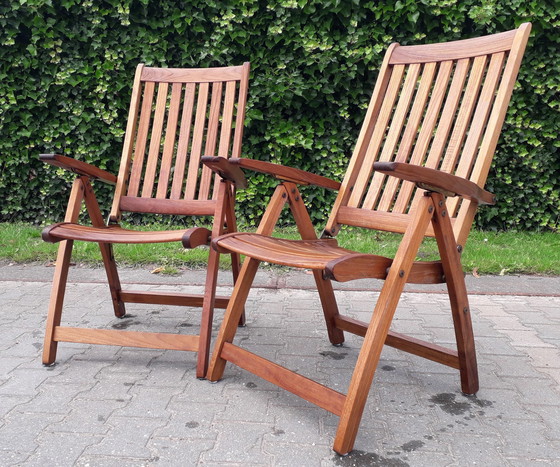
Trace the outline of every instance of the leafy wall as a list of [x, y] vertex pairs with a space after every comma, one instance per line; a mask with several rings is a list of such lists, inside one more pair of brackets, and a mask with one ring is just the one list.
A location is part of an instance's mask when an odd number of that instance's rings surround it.
[[[533, 21], [533, 32], [510, 107], [488, 187], [499, 196], [498, 206], [481, 209], [477, 222], [485, 228], [558, 229], [560, 208], [560, 111], [560, 8], [557, 3], [532, 0], [410, 0], [361, 2], [356, 0], [213, 1], [89, 0], [22, 0], [0, 4], [0, 221], [42, 222], [61, 219], [71, 176], [40, 164], [36, 156], [42, 152], [63, 152], [116, 173], [135, 65], [141, 62], [155, 66], [201, 67], [235, 64], [250, 60], [252, 67], [244, 149], [247, 156], [291, 165], [341, 179], [360, 127], [384, 51], [389, 43], [413, 44], [465, 38], [512, 29], [525, 21]], [[238, 194], [243, 218], [254, 223], [273, 182], [264, 176], [255, 175], [248, 190]], [[334, 195], [319, 189], [305, 188], [306, 200], [313, 206], [312, 219], [321, 224]], [[103, 203], [108, 207], [112, 188], [96, 184]]]

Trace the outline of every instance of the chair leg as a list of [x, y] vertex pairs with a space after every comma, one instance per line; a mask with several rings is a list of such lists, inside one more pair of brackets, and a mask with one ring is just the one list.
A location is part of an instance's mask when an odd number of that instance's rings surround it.
[[344, 334], [342, 330], [336, 327], [335, 320], [339, 313], [335, 296], [331, 281], [322, 277], [322, 271], [313, 270], [314, 277], [321, 302], [329, 339], [332, 345], [342, 345], [344, 341]]
[[[232, 272], [234, 285], [238, 279], [240, 273], [240, 269], [241, 263], [240, 255], [236, 253], [232, 253], [231, 256]], [[243, 327], [246, 325], [246, 313], [244, 309], [239, 320], [238, 326]]]
[[225, 367], [226, 360], [220, 356], [225, 342], [231, 343], [237, 331], [240, 317], [244, 309], [245, 304], [255, 276], [261, 261], [247, 257], [244, 262], [237, 282], [228, 304], [218, 336], [214, 345], [214, 349], [206, 378], [212, 381], [217, 381], [222, 377]]
[[[313, 270], [314, 277], [321, 302], [330, 342], [334, 345], [341, 345], [344, 341], [344, 336], [343, 331], [337, 328], [335, 324], [335, 320], [339, 313], [331, 281], [323, 278], [322, 271]], [[289, 182], [283, 182], [289, 202], [290, 209], [295, 220], [298, 231], [302, 239], [306, 240], [317, 239], [317, 236], [304, 202], [296, 184]]]
[[56, 327], [60, 325], [63, 304], [73, 244], [73, 240], [66, 240], [59, 243], [58, 251], [49, 304], [44, 342], [42, 361], [44, 365], [51, 365], [55, 362], [58, 342], [54, 340]]
[[426, 195], [418, 204], [414, 215], [402, 239], [377, 302], [353, 373], [336, 434], [334, 446], [334, 450], [340, 454], [346, 454], [352, 450], [368, 395], [384, 344], [388, 334], [392, 320], [408, 277], [409, 273], [434, 211], [432, 199]]
[[398, 303], [391, 299], [396, 293], [399, 297], [404, 284], [396, 284], [396, 287], [386, 282], [373, 313], [372, 320], [368, 328], [351, 380], [338, 427], [333, 448], [338, 454], [345, 455], [352, 450], [368, 395], [390, 325]]
[[201, 379], [206, 376], [208, 365], [210, 344], [213, 319], [213, 314], [219, 264], [219, 253], [210, 248], [208, 263], [201, 318], [200, 324], [198, 353], [197, 362], [196, 377]]
[[433, 219], [433, 224], [439, 251], [446, 280], [450, 301], [459, 358], [461, 385], [463, 393], [471, 395], [479, 390], [479, 385], [475, 345], [467, 291], [459, 253], [447, 211], [446, 205], [442, 195], [434, 193], [433, 197], [436, 214]]
[[99, 245], [103, 260], [106, 272], [115, 315], [116, 317], [123, 318], [126, 313], [124, 302], [120, 298], [121, 286], [116, 265], [114, 258], [112, 245], [105, 243], [99, 243]]

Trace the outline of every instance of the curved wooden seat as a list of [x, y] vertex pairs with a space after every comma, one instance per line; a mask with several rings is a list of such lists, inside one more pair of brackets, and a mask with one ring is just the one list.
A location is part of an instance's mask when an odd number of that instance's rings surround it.
[[[178, 241], [182, 241], [185, 235], [194, 229], [158, 231], [141, 231], [125, 229], [117, 225], [113, 225], [97, 227], [72, 223], [58, 223], [45, 228], [42, 233], [43, 240], [52, 243], [67, 239], [95, 242], [108, 243], [134, 244], [149, 243], [158, 243]], [[210, 234], [209, 230], [205, 229]]]
[[[212, 247], [220, 253], [226, 253], [235, 252], [258, 260], [291, 267], [324, 271], [324, 277], [341, 282], [363, 278], [386, 279], [393, 260], [389, 258], [373, 254], [363, 254], [338, 246], [336, 239], [332, 238], [305, 240], [289, 240], [251, 233], [233, 233], [219, 237], [212, 242]], [[422, 261], [413, 263], [408, 280], [409, 283], [432, 284], [445, 282], [441, 261]]]
[[218, 252], [223, 251], [229, 252], [233, 251], [262, 261], [299, 268], [324, 269], [329, 262], [354, 253], [354, 251], [338, 247], [336, 239], [298, 240], [291, 240], [250, 233], [233, 233], [218, 238], [212, 245]]

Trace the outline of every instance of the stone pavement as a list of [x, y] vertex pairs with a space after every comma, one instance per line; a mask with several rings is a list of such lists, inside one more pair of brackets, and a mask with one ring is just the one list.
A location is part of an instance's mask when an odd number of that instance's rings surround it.
[[[43, 466], [254, 466], [503, 466], [560, 465], [560, 278], [510, 277], [469, 278], [481, 384], [477, 397], [466, 397], [460, 393], [458, 374], [452, 369], [385, 347], [363, 417], [354, 453], [341, 458], [331, 450], [338, 418], [229, 364], [223, 380], [216, 384], [195, 379], [195, 353], [82, 345], [60, 343], [57, 366], [43, 368], [40, 358], [52, 268], [36, 265], [4, 265], [0, 266], [0, 465]], [[311, 290], [309, 274], [289, 275], [264, 272], [247, 306], [248, 326], [239, 330], [237, 338], [248, 348], [344, 392], [359, 348], [360, 339], [349, 335], [343, 348], [331, 347], [327, 341], [317, 295]], [[108, 293], [100, 270], [75, 267], [72, 271], [63, 318], [69, 324], [192, 333], [199, 323], [197, 310], [149, 305], [128, 305], [129, 318], [122, 320], [113, 319]], [[417, 287], [404, 294], [394, 324], [394, 330], [446, 344], [453, 341], [446, 296], [436, 288], [421, 290]], [[160, 277], [140, 269], [123, 271], [123, 282], [144, 282], [146, 289], [200, 290], [205, 276], [199, 271], [187, 271], [176, 277]], [[342, 312], [367, 321], [379, 285], [373, 281], [337, 291]], [[217, 330], [222, 312], [218, 309], [214, 325]], [[175, 285], [195, 282], [194, 286]]]

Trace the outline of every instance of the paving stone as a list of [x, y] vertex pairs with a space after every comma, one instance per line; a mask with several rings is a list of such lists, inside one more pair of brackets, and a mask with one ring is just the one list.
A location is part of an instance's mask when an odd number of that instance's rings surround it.
[[113, 456], [129, 458], [152, 459], [152, 454], [147, 445], [155, 430], [166, 425], [169, 419], [138, 417], [122, 417], [110, 416], [106, 422], [111, 428], [107, 435], [97, 444], [89, 446], [84, 450], [83, 456]]
[[49, 426], [48, 429], [53, 432], [70, 433], [99, 434], [105, 434], [112, 428], [107, 423], [108, 418], [113, 414], [118, 412], [119, 409], [126, 405], [126, 402], [112, 401], [107, 400], [99, 401], [77, 399], [68, 404], [69, 413], [60, 421]]
[[43, 431], [47, 427], [53, 423], [62, 419], [63, 415], [57, 414], [50, 414], [24, 413], [12, 410], [5, 418], [5, 423], [0, 429], [0, 450], [11, 450], [15, 451], [33, 453], [38, 446], [36, 439]]
[[264, 434], [273, 432], [275, 428], [272, 424], [260, 423], [251, 423], [235, 421], [223, 421], [214, 423], [219, 434], [212, 450], [203, 453], [200, 459], [202, 465], [213, 464], [227, 463], [231, 465], [271, 465], [273, 457], [269, 454], [265, 453], [262, 446]]
[[98, 436], [86, 435], [82, 433], [79, 437], [74, 433], [56, 433], [44, 432], [39, 436], [37, 440], [41, 448], [35, 451], [25, 462], [25, 466], [30, 467], [45, 467], [43, 466], [71, 467], [75, 465], [77, 460], [85, 448], [98, 443], [102, 439]]
[[212, 440], [204, 439], [189, 440], [184, 438], [169, 438], [154, 436], [149, 441], [147, 446], [152, 453], [152, 458], [148, 465], [159, 466], [169, 466], [198, 465], [202, 463], [199, 461], [202, 455], [212, 449], [216, 443]]
[[[263, 465], [357, 466], [490, 465], [560, 465], [560, 390], [560, 298], [522, 295], [470, 295], [481, 385], [476, 398], [461, 395], [458, 371], [385, 346], [364, 411], [353, 454], [343, 458], [331, 450], [339, 419], [328, 412], [229, 363], [221, 381], [215, 384], [195, 379], [196, 353], [60, 343], [56, 365], [46, 368], [41, 365], [44, 324], [53, 268], [42, 272], [30, 267], [17, 267], [18, 274], [31, 276], [32, 282], [1, 279], [7, 272], [0, 264], [0, 384], [0, 466], [62, 465], [90, 466]], [[346, 392], [363, 339], [347, 333], [343, 347], [329, 345], [318, 295], [313, 290], [255, 288], [247, 304], [248, 327], [238, 329], [236, 342], [264, 357], [282, 363], [341, 392]], [[115, 320], [105, 283], [103, 269], [72, 268], [73, 281], [70, 286], [62, 319], [77, 326], [120, 327], [187, 333], [198, 331], [199, 309], [129, 304], [130, 321]], [[403, 296], [392, 328], [444, 345], [455, 346], [447, 296], [437, 291], [428, 293], [416, 290]], [[369, 321], [378, 293], [372, 290], [349, 290], [346, 285], [336, 292], [341, 313]], [[192, 271], [199, 285], [186, 287], [174, 284], [183, 278], [156, 277], [143, 270], [128, 270], [132, 283], [139, 276], [148, 284], [137, 289], [202, 292], [205, 274]], [[267, 286], [313, 284], [310, 275], [275, 277], [266, 272], [257, 279]], [[224, 310], [216, 310], [213, 333], [215, 339]], [[219, 294], [231, 293], [231, 287], [222, 287]], [[473, 286], [479, 291], [484, 277]]]

